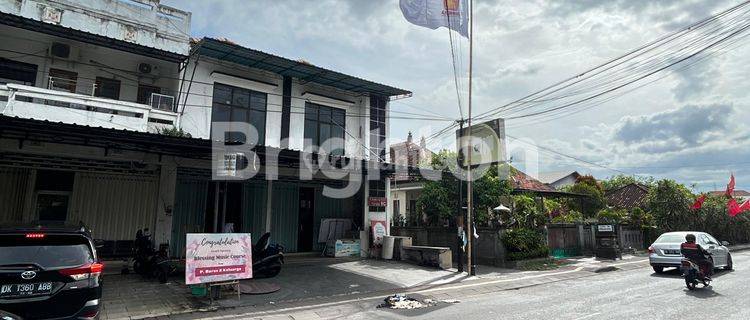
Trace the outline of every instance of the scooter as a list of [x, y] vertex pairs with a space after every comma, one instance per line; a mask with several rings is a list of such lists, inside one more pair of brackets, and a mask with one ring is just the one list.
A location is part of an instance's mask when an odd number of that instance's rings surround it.
[[267, 232], [260, 237], [252, 249], [253, 269], [253, 278], [270, 278], [278, 275], [284, 262], [283, 246], [277, 244], [273, 245], [270, 244], [270, 232]]
[[704, 272], [699, 266], [699, 265], [687, 258], [683, 258], [681, 262], [681, 267], [687, 288], [690, 290], [694, 290], [699, 283], [703, 284], [703, 287], [708, 287], [712, 281], [711, 278], [707, 277]]
[[154, 250], [150, 235], [148, 228], [142, 230], [138, 230], [136, 234], [136, 239], [134, 245], [135, 249], [133, 261], [133, 270], [137, 273], [149, 278], [153, 277], [158, 279], [160, 283], [166, 283], [169, 276], [177, 271], [177, 268], [169, 259], [167, 246], [160, 246], [160, 250]]

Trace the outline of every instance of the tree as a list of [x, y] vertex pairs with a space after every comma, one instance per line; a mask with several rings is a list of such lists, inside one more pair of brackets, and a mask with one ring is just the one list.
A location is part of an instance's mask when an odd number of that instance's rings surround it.
[[565, 200], [565, 205], [569, 208], [580, 212], [587, 218], [593, 218], [601, 209], [605, 207], [604, 190], [601, 183], [599, 183], [593, 176], [587, 175], [585, 176], [581, 176], [577, 179], [575, 184], [564, 189], [564, 191], [584, 195], [585, 197], [578, 199], [569, 199]]
[[602, 180], [601, 183], [605, 191], [613, 190], [624, 186], [629, 184], [636, 183], [642, 184], [650, 187], [655, 184], [653, 177], [649, 177], [645, 178], [636, 176], [632, 176], [621, 174], [610, 177], [609, 179]]
[[[426, 181], [423, 190], [417, 201], [418, 212], [425, 214], [429, 220], [432, 225], [442, 219], [447, 219], [453, 217], [457, 211], [459, 197], [458, 192], [459, 180], [450, 174], [439, 181]], [[512, 188], [509, 181], [504, 177], [499, 177], [497, 166], [492, 166], [478, 179], [474, 180], [474, 190], [478, 191], [473, 193], [475, 219], [478, 225], [485, 224], [495, 217], [494, 208], [501, 204], [501, 199], [510, 194]], [[442, 150], [433, 156], [431, 165], [435, 170], [457, 169], [456, 153], [448, 150]], [[466, 183], [463, 183], [462, 195], [466, 197]]]
[[689, 209], [693, 197], [690, 191], [684, 186], [672, 180], [663, 179], [657, 182], [655, 187], [650, 189], [647, 199], [648, 206], [654, 217], [657, 227], [664, 231], [671, 230], [689, 230], [693, 223], [694, 217], [689, 216], [694, 213]]

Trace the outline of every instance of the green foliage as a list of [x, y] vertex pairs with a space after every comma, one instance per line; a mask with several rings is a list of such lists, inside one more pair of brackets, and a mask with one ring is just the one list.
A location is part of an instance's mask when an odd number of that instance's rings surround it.
[[635, 183], [639, 183], [650, 187], [655, 184], [654, 178], [652, 177], [643, 178], [635, 176], [630, 176], [621, 174], [610, 177], [611, 178], [601, 181], [603, 187], [605, 191], [613, 190], [624, 186], [630, 184]]
[[665, 179], [657, 182], [655, 187], [650, 189], [647, 199], [648, 207], [653, 215], [655, 221], [658, 226], [667, 230], [688, 230], [693, 226], [690, 207], [693, 198], [691, 192], [684, 186], [672, 180]]
[[506, 250], [506, 259], [512, 261], [542, 257], [548, 256], [549, 252], [549, 248], [547, 246], [543, 235], [535, 230], [526, 228], [509, 229], [502, 235], [501, 239]]
[[551, 222], [554, 223], [574, 223], [581, 222], [585, 221], [583, 216], [580, 212], [572, 210], [572, 211], [567, 212], [554, 217]]
[[536, 228], [545, 225], [549, 219], [547, 215], [542, 209], [534, 198], [526, 195], [513, 196], [514, 202], [514, 206], [512, 214], [512, 218], [516, 220], [519, 226], [526, 228]]
[[616, 224], [620, 224], [626, 221], [628, 217], [627, 211], [623, 209], [606, 208], [598, 212], [596, 217], [599, 222]]
[[744, 216], [730, 217], [727, 211], [727, 200], [723, 195], [717, 196], [708, 195], [701, 209], [695, 210], [689, 208], [698, 196], [692, 194], [686, 187], [671, 180], [661, 180], [656, 183], [656, 187], [652, 188], [648, 197], [649, 212], [653, 215], [653, 222], [658, 232], [678, 231], [691, 230], [708, 232], [720, 241], [729, 241], [733, 243], [745, 243], [750, 242], [750, 222]]
[[[459, 194], [458, 196], [459, 181], [453, 176], [439, 180], [426, 182], [423, 190], [417, 201], [418, 211], [426, 215], [430, 224], [438, 224], [439, 221], [453, 217], [457, 213]], [[497, 215], [491, 210], [501, 204], [501, 198], [510, 195], [512, 188], [508, 180], [498, 175], [498, 170], [496, 166], [486, 171], [483, 176], [474, 181], [474, 188], [475, 192], [473, 197], [475, 218], [478, 225], [485, 225]], [[431, 166], [437, 170], [457, 169], [456, 153], [448, 150], [442, 150], [432, 157]], [[467, 195], [466, 183], [463, 183], [463, 196]]]
[[190, 138], [192, 137], [190, 133], [185, 132], [182, 128], [171, 127], [167, 128], [158, 129], [158, 133], [164, 135], [173, 137]]
[[640, 208], [635, 208], [629, 213], [627, 221], [629, 225], [645, 229], [653, 228], [655, 225], [654, 217], [651, 213], [647, 212]]
[[429, 225], [433, 225], [440, 224], [439, 221], [452, 217], [457, 210], [458, 186], [456, 179], [442, 179], [439, 181], [429, 181], [425, 182], [421, 193], [417, 201], [417, 211], [421, 217], [422, 213], [427, 217]]
[[601, 184], [591, 176], [580, 176], [574, 185], [570, 186], [563, 191], [579, 194], [586, 195], [588, 196], [580, 199], [576, 198], [570, 198], [565, 200], [566, 207], [581, 212], [587, 218], [594, 217], [601, 209], [605, 207], [604, 190]]

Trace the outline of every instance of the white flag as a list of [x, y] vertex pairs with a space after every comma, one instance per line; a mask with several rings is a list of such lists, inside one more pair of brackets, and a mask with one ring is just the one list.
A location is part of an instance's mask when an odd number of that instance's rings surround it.
[[468, 37], [468, 7], [467, 0], [400, 0], [400, 8], [406, 20], [416, 25], [432, 29], [436, 29], [440, 27], [446, 27], [457, 32], [463, 36]]

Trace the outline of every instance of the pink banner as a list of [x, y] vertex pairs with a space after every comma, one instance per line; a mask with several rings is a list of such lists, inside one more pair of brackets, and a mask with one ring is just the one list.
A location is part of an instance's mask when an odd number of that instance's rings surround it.
[[247, 233], [218, 233], [214, 234], [187, 234], [186, 249], [186, 267], [185, 278], [186, 284], [194, 284], [229, 281], [252, 278], [252, 256], [251, 235]]

